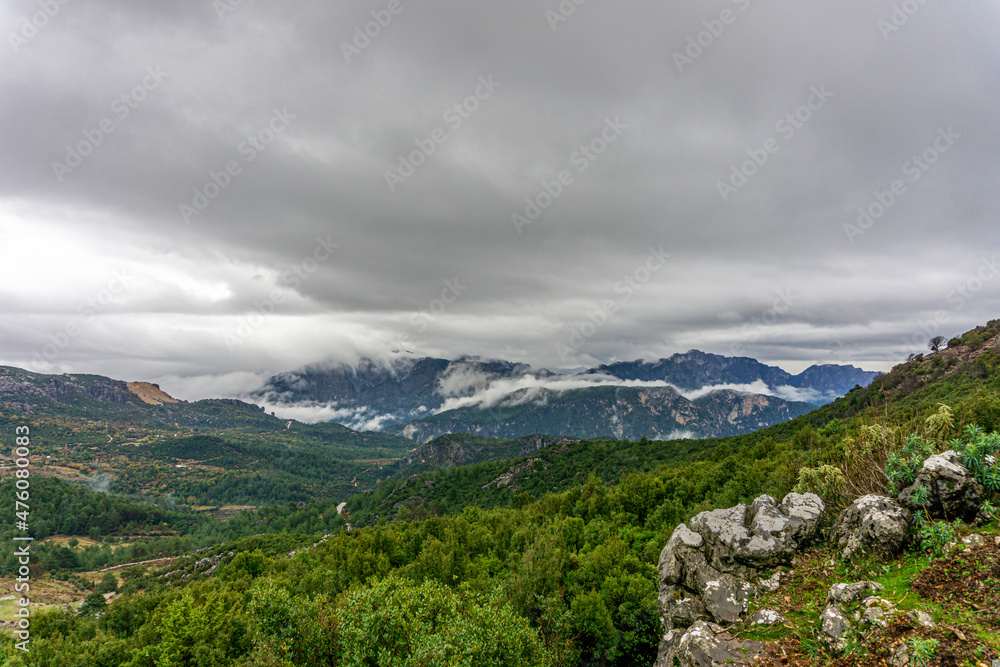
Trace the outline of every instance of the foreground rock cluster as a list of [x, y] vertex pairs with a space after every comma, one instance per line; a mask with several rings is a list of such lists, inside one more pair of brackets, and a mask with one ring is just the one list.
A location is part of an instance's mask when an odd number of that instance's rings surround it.
[[[774, 610], [759, 610], [746, 619], [749, 604], [761, 590], [770, 591], [780, 587], [780, 573], [763, 580], [761, 574], [792, 562], [794, 555], [814, 539], [826, 506], [817, 495], [790, 493], [779, 503], [772, 496], [759, 496], [750, 506], [742, 505], [701, 513], [675, 529], [659, 558], [659, 608], [664, 634], [654, 667], [703, 667], [749, 663], [766, 649], [764, 643], [740, 640], [725, 628], [734, 624], [772, 625], [786, 621]], [[977, 521], [985, 490], [962, 465], [958, 454], [950, 451], [926, 459], [913, 484], [894, 498], [872, 494], [858, 498], [838, 516], [828, 539], [846, 561], [859, 554], [893, 555], [906, 548], [914, 513], [925, 512], [930, 519]], [[851, 642], [863, 641], [872, 630], [886, 627], [896, 613], [893, 603], [878, 596], [883, 586], [869, 581], [834, 584], [828, 594], [826, 607], [817, 621], [820, 640], [833, 655], [844, 652]], [[930, 617], [918, 611], [913, 620], [922, 625], [934, 624]]]
[[[905, 549], [914, 513], [925, 512], [931, 520], [949, 520], [960, 519], [970, 524], [979, 520], [980, 507], [985, 496], [985, 489], [961, 464], [959, 455], [952, 450], [927, 458], [916, 477], [914, 483], [901, 491], [896, 499], [878, 495], [867, 495], [857, 499], [841, 513], [830, 535], [830, 543], [839, 549], [841, 558], [848, 560], [858, 553], [880, 553], [891, 556]], [[926, 499], [920, 503], [918, 489], [926, 489]]]
[[770, 496], [759, 496], [749, 507], [741, 504], [731, 508], [700, 513], [688, 522], [677, 527], [661, 554], [659, 562], [659, 608], [665, 633], [655, 667], [671, 667], [676, 656], [681, 665], [724, 663], [756, 654], [763, 646], [753, 642], [738, 642], [722, 633], [719, 623], [732, 624], [742, 620], [757, 589], [751, 582], [757, 580], [762, 570], [789, 563], [794, 553], [813, 537], [825, 508], [821, 499], [814, 494], [793, 494], [786, 495], [780, 504]]
[[866, 581], [851, 583], [842, 583], [833, 585], [828, 594], [827, 605], [820, 617], [820, 638], [831, 652], [840, 653], [846, 649], [849, 641], [855, 637], [855, 623], [861, 623], [869, 627], [873, 626], [886, 627], [895, 612], [895, 606], [890, 602], [874, 595], [885, 588], [878, 583]]

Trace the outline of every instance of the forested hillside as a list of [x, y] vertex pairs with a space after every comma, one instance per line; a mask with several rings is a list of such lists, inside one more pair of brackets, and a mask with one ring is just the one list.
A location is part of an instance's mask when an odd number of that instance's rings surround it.
[[381, 468], [407, 454], [415, 445], [405, 438], [381, 433], [357, 432], [335, 423], [308, 424], [276, 418], [253, 404], [227, 399], [149, 403], [133, 391], [134, 385], [100, 376], [82, 375], [43, 375], [9, 367], [0, 367], [0, 428], [12, 432], [18, 425], [29, 425], [36, 435], [32, 461], [42, 474], [145, 500], [195, 506], [220, 505], [255, 505], [322, 498], [341, 501], [359, 489], [372, 488], [385, 476]]

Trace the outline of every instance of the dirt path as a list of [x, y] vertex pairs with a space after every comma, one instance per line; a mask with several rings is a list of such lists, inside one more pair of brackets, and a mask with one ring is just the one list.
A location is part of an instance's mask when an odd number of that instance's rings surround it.
[[122, 569], [136, 565], [142, 565], [156, 563], [161, 563], [168, 564], [178, 557], [166, 557], [164, 558], [154, 559], [143, 561], [127, 563], [107, 567], [96, 571], [96, 572], [100, 573]]

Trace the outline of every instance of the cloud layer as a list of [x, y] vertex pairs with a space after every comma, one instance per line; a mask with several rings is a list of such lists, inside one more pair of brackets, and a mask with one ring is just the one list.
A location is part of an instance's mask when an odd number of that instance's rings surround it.
[[426, 415], [466, 408], [487, 409], [499, 406], [512, 407], [527, 403], [543, 404], [552, 393], [606, 386], [617, 387], [669, 387], [692, 402], [717, 391], [727, 390], [743, 393], [771, 396], [790, 401], [812, 402], [835, 398], [835, 393], [825, 394], [813, 389], [787, 386], [769, 387], [762, 379], [748, 384], [723, 384], [709, 385], [693, 390], [686, 390], [664, 381], [623, 380], [609, 375], [591, 374], [576, 376], [550, 376], [528, 373], [516, 378], [503, 378], [469, 369], [462, 370], [457, 363], [451, 372], [439, 381], [437, 393], [445, 399], [439, 407], [429, 410], [424, 408], [412, 413], [382, 413], [368, 406], [358, 408], [342, 406], [336, 403], [304, 402], [291, 403], [268, 400], [255, 396], [251, 399], [280, 417], [310, 423], [334, 421], [359, 430], [380, 430], [389, 424], [409, 421]]
[[48, 17], [34, 0], [13, 0], [0, 7], [0, 248], [0, 362], [49, 372], [86, 371], [154, 381], [184, 398], [251, 387], [264, 375], [323, 359], [352, 360], [402, 351], [453, 358], [468, 353], [565, 368], [643, 357], [653, 359], [691, 348], [752, 356], [796, 371], [814, 362], [845, 362], [880, 371], [922, 347], [934, 333], [953, 335], [998, 315], [1000, 272], [993, 250], [1000, 245], [1000, 128], [994, 120], [1000, 101], [1000, 6], [916, 4], [908, 15], [890, 1], [817, 3], [745, 0], [684, 3], [587, 2], [566, 16], [557, 2], [467, 3], [458, 0], [390, 3], [265, 2], [67, 3]]

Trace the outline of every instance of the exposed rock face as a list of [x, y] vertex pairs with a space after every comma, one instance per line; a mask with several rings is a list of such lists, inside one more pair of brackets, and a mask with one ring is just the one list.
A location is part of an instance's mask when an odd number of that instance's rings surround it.
[[505, 396], [492, 406], [470, 405], [428, 415], [421, 415], [404, 427], [397, 424], [387, 429], [423, 443], [449, 433], [467, 433], [496, 438], [513, 438], [536, 433], [564, 434], [580, 438], [667, 440], [686, 437], [722, 437], [749, 432], [788, 420], [811, 411], [816, 406], [800, 401], [789, 401], [772, 396], [750, 395], [725, 388], [690, 400], [671, 387], [637, 387], [596, 385], [566, 390], [533, 387], [520, 389]]
[[[182, 580], [189, 580], [194, 574], [200, 573], [208, 577], [213, 576], [215, 572], [221, 564], [234, 556], [235, 552], [231, 550], [228, 553], [222, 552], [202, 558], [195, 563], [191, 572], [181, 575]], [[180, 571], [175, 571], [162, 576], [167, 580], [180, 575]], [[210, 551], [212, 548], [204, 548], [195, 552], [195, 555], [206, 551]]]
[[891, 555], [902, 550], [907, 538], [911, 517], [911, 512], [891, 498], [877, 495], [868, 495], [857, 499], [841, 513], [830, 535], [830, 542], [840, 548], [842, 559], [849, 559], [858, 551], [880, 551]]
[[662, 644], [654, 667], [672, 667], [678, 663], [683, 667], [713, 667], [725, 665], [747, 665], [764, 650], [764, 643], [738, 640], [718, 625], [705, 622], [697, 622], [682, 634], [676, 630], [670, 632]]
[[[932, 518], [950, 520], [958, 518], [968, 523], [972, 522], [977, 518], [985, 491], [983, 487], [961, 463], [958, 453], [949, 450], [941, 454], [932, 456], [925, 461], [912, 486], [906, 488], [899, 494], [899, 501], [911, 511], [916, 511], [926, 509]], [[917, 486], [922, 486], [929, 491], [928, 501], [922, 505], [914, 501], [914, 492]]]
[[857, 383], [865, 387], [879, 374], [862, 370], [852, 366], [832, 365], [814, 365], [794, 377], [778, 367], [768, 366], [748, 357], [725, 357], [696, 350], [691, 350], [685, 353], [649, 362], [641, 360], [603, 365], [587, 372], [613, 375], [622, 379], [652, 381], [661, 380], [686, 390], [692, 390], [715, 384], [750, 384], [756, 381], [763, 381], [771, 388], [787, 385], [794, 387], [811, 389], [825, 396], [815, 401], [829, 402], [833, 397], [848, 393]]
[[779, 507], [774, 498], [764, 495], [755, 499], [749, 508], [742, 504], [731, 508], [699, 513], [689, 521], [691, 529], [703, 537], [706, 543], [704, 551], [710, 565], [718, 571], [732, 573], [750, 579], [758, 569], [772, 567], [788, 561], [796, 549], [812, 537], [824, 508], [822, 500], [814, 494], [793, 494], [787, 495]]
[[554, 437], [539, 435], [526, 436], [505, 442], [498, 442], [464, 434], [449, 434], [437, 438], [422, 445], [400, 461], [397, 465], [399, 469], [418, 468], [412, 472], [443, 468], [449, 468], [471, 463], [529, 456], [550, 445], [573, 443], [576, 439], [560, 436]]
[[179, 401], [161, 390], [158, 384], [143, 382], [127, 382], [126, 385], [129, 391], [136, 395], [142, 401], [147, 404], [154, 405], [161, 405], [165, 403], [179, 403]]
[[513, 482], [523, 474], [534, 469], [535, 461], [540, 461], [544, 469], [548, 469], [548, 463], [543, 460], [535, 458], [531, 458], [521, 463], [513, 466], [501, 474], [495, 479], [481, 488], [485, 490], [493, 486], [497, 488], [505, 487], [509, 488], [512, 492], [516, 492], [519, 486]]
[[[703, 627], [699, 622], [735, 623], [741, 620], [756, 590], [747, 580], [757, 580], [760, 570], [789, 562], [794, 552], [812, 538], [824, 509], [823, 501], [815, 494], [788, 494], [780, 505], [770, 496], [760, 496], [748, 507], [744, 505], [701, 513], [677, 527], [661, 554], [659, 562], [659, 608], [666, 637], [661, 648], [661, 656], [669, 660], [679, 653], [684, 637], [676, 628]], [[713, 664], [698, 662], [685, 663], [681, 664]]]

